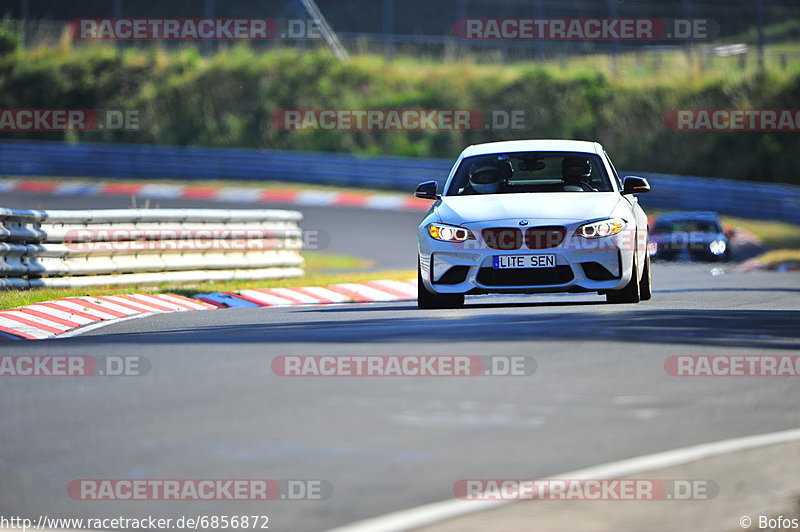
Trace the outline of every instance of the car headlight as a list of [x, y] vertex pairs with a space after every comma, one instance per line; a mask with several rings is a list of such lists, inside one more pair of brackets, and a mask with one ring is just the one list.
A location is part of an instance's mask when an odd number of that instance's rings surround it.
[[428, 227], [428, 232], [431, 237], [437, 240], [449, 242], [463, 242], [471, 239], [475, 239], [474, 235], [467, 229], [460, 227], [441, 224], [431, 223]]
[[626, 222], [618, 217], [590, 223], [583, 225], [576, 230], [576, 235], [586, 238], [599, 238], [611, 236], [619, 233], [625, 228]]
[[722, 255], [726, 250], [727, 246], [725, 241], [719, 240], [715, 240], [709, 244], [709, 250], [712, 254], [717, 255]]

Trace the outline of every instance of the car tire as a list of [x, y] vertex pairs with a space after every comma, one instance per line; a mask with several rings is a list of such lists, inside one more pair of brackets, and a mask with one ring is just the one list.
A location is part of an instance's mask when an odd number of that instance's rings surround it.
[[651, 279], [651, 260], [649, 254], [645, 260], [645, 264], [644, 269], [641, 280], [639, 284], [640, 300], [645, 301], [650, 300], [652, 296]]
[[608, 303], [639, 303], [641, 300], [640, 285], [640, 281], [638, 278], [638, 264], [635, 251], [634, 253], [631, 278], [627, 285], [622, 290], [614, 290], [606, 292], [606, 299]]
[[419, 309], [435, 309], [458, 308], [463, 306], [465, 298], [464, 294], [439, 294], [433, 293], [427, 290], [423, 283], [421, 273], [421, 268], [418, 261], [418, 294], [417, 301]]

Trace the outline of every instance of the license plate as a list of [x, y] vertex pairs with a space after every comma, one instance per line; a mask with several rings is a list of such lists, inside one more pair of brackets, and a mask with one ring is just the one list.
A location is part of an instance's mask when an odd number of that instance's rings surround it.
[[497, 255], [493, 257], [493, 267], [496, 269], [509, 269], [532, 268], [551, 268], [556, 267], [556, 254], [538, 254], [536, 255]]

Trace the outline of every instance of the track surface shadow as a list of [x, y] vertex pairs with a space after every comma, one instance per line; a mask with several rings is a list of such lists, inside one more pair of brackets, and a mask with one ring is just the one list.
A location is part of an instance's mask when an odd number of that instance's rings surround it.
[[[509, 305], [482, 305], [468, 309], [409, 312], [409, 307], [369, 308], [369, 317], [352, 316], [352, 311], [320, 310], [299, 310], [291, 321], [245, 323], [231, 316], [234, 323], [133, 333], [116, 333], [47, 341], [89, 345], [123, 343], [152, 344], [209, 343], [227, 344], [248, 343], [374, 343], [388, 342], [401, 343], [490, 341], [497, 342], [530, 341], [617, 341], [660, 344], [690, 344], [694, 345], [796, 350], [800, 345], [796, 330], [800, 312], [784, 310], [647, 310], [639, 308], [624, 311], [625, 305], [614, 306], [614, 310], [600, 314], [585, 312], [527, 314], [518, 312], [475, 313], [473, 309], [498, 310]], [[586, 307], [605, 303], [584, 302]], [[530, 307], [529, 303], [515, 306]]]

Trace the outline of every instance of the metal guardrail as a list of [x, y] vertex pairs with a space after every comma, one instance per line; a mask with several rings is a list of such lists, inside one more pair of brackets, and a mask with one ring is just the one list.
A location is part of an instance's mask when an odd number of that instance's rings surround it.
[[[0, 143], [0, 175], [21, 175], [118, 178], [156, 181], [164, 179], [259, 180], [389, 189], [411, 192], [419, 182], [429, 180], [444, 182], [453, 161], [442, 159], [395, 157], [371, 157], [345, 154], [244, 149], [232, 149], [89, 143], [77, 145], [40, 141], [7, 141]], [[624, 172], [647, 177], [653, 186], [652, 193], [642, 196], [642, 203], [645, 207], [698, 210], [713, 210], [723, 213], [765, 220], [777, 220], [800, 224], [800, 187], [767, 183], [636, 172]]]
[[800, 225], [800, 187], [759, 182], [726, 180], [724, 179], [632, 172], [632, 174], [646, 177], [652, 186], [651, 192], [639, 198], [644, 207], [683, 210], [709, 210], [745, 218], [781, 221]]
[[331, 153], [260, 150], [89, 143], [76, 145], [42, 141], [0, 142], [0, 175], [76, 176], [137, 179], [152, 181], [161, 179], [252, 180], [269, 180], [402, 190], [412, 190], [419, 181], [433, 179], [447, 175], [452, 162], [447, 160], [400, 157], [372, 157]]
[[63, 287], [99, 285], [152, 284], [166, 282], [193, 282], [209, 280], [281, 278], [303, 275], [303, 260], [299, 252], [302, 247], [302, 232], [298, 225], [303, 216], [298, 211], [270, 210], [173, 209], [125, 209], [70, 211], [41, 211], [0, 209], [0, 288]]

